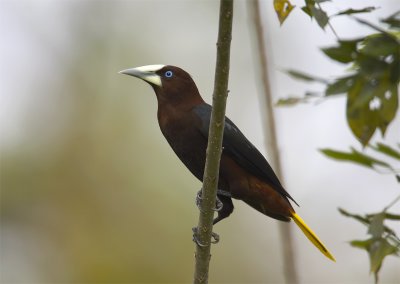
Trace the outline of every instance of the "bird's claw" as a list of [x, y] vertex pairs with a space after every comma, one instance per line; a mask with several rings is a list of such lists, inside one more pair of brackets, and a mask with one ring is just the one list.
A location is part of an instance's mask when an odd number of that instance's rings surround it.
[[[194, 227], [192, 228], [193, 234], [193, 240], [197, 245], [201, 247], [205, 247], [209, 246], [209, 244], [205, 244], [201, 243], [198, 237], [198, 227]], [[220, 238], [220, 237], [217, 233], [211, 232], [211, 244], [217, 244], [219, 242]]]
[[198, 210], [202, 211], [201, 207], [201, 203], [202, 197], [201, 198], [202, 193], [202, 189], [201, 189], [197, 192], [196, 197], [196, 201], [195, 199], [196, 206], [200, 209]]
[[[199, 209], [202, 213], [203, 211], [201, 207], [202, 194], [202, 190], [199, 190], [196, 195], [196, 202], [195, 200], [196, 205]], [[212, 209], [213, 211], [218, 212], [223, 209], [223, 204], [220, 199], [216, 195], [216, 207]]]
[[219, 234], [215, 233], [216, 232], [212, 232], [211, 235], [212, 239], [211, 237], [211, 242], [212, 244], [216, 244], [220, 241], [220, 237]]

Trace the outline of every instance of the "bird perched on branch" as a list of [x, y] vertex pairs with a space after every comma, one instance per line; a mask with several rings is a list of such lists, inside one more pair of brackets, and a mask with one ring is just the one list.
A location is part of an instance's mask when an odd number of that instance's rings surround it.
[[[272, 218], [284, 221], [294, 221], [312, 243], [329, 259], [334, 260], [332, 255], [315, 234], [305, 223], [295, 211], [291, 205], [289, 199], [297, 204], [280, 182], [270, 165], [263, 156], [230, 119], [226, 118], [223, 139], [223, 150], [220, 163], [219, 179], [217, 196], [223, 205], [213, 223], [215, 224], [230, 215], [233, 211], [232, 198], [241, 200], [260, 212]], [[157, 115], [160, 128], [166, 139], [178, 157], [191, 172], [195, 176], [202, 181], [204, 171], [209, 127], [212, 107], [203, 100], [193, 80], [189, 74], [178, 67], [166, 65], [149, 65], [120, 71], [120, 73], [140, 78], [150, 84], [154, 89], [158, 103], [158, 110]]]

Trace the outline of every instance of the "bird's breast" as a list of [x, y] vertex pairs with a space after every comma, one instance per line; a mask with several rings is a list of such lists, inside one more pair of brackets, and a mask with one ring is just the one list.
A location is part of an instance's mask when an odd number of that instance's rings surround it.
[[164, 136], [173, 150], [179, 158], [192, 173], [200, 180], [202, 180], [204, 169], [206, 153], [207, 141], [203, 135], [200, 132], [196, 126], [196, 122], [194, 118], [187, 114], [175, 115], [169, 114], [171, 115], [159, 115], [159, 122], [160, 128]]

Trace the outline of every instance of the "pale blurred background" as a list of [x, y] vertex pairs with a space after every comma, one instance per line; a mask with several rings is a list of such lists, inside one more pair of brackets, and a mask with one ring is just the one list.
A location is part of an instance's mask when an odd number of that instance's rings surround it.
[[[197, 224], [198, 212], [193, 200], [201, 185], [180, 162], [162, 136], [156, 121], [156, 100], [152, 89], [140, 80], [117, 74], [120, 69], [150, 64], [172, 64], [184, 68], [192, 75], [205, 99], [211, 101], [214, 74], [219, 1], [43, 1], [0, 0], [0, 63], [1, 239], [0, 283], [175, 283], [192, 281], [194, 253], [191, 228]], [[327, 260], [294, 228], [296, 262], [302, 283], [372, 283], [367, 254], [348, 245], [349, 239], [367, 239], [365, 227], [341, 216], [336, 210], [339, 206], [358, 213], [379, 211], [399, 194], [399, 187], [392, 175], [384, 175], [350, 164], [337, 163], [322, 156], [316, 149], [326, 147], [345, 150], [351, 145], [357, 145], [345, 122], [345, 99], [341, 97], [319, 104], [277, 109], [278, 137], [285, 181], [288, 190], [301, 206], [298, 211], [336, 256], [337, 264]], [[234, 214], [213, 229], [221, 235], [221, 243], [212, 247], [210, 279], [212, 283], [283, 283], [282, 248], [277, 223], [236, 200]], [[344, 67], [329, 61], [317, 48], [334, 44], [335, 38], [328, 29], [325, 33], [299, 9], [303, 1], [292, 1], [297, 7], [283, 26], [279, 26], [271, 1], [262, 3], [273, 93], [276, 99], [319, 87], [292, 80], [279, 70], [296, 69], [327, 77], [341, 74]], [[235, 1], [230, 87], [227, 114], [264, 154], [264, 147], [259, 77], [252, 19], [246, 1]], [[349, 7], [380, 6], [378, 11], [362, 17], [375, 23], [399, 9], [399, 0], [371, 1], [335, 1], [324, 6], [330, 14]], [[344, 17], [332, 21], [338, 34], [346, 39], [373, 32]], [[381, 272], [381, 283], [400, 283], [399, 258], [387, 257]], [[388, 130], [386, 142], [391, 145], [399, 141], [399, 114]], [[393, 228], [399, 232], [400, 225], [392, 223]], [[391, 208], [398, 213], [400, 205]]]

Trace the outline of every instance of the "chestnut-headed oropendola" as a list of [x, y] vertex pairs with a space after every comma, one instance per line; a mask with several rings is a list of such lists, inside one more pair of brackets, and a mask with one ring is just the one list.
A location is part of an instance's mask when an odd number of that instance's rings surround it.
[[[271, 167], [265, 158], [230, 119], [226, 117], [223, 138], [223, 149], [221, 158], [217, 196], [223, 205], [213, 223], [215, 224], [230, 215], [234, 208], [231, 198], [241, 200], [260, 212], [270, 217], [283, 221], [293, 220], [311, 242], [326, 256], [332, 260], [336, 260], [315, 234], [305, 223], [295, 211], [291, 205], [289, 199], [296, 203], [282, 185]], [[194, 81], [189, 74], [180, 68], [169, 65], [149, 65], [120, 71], [120, 73], [140, 78], [150, 84], [154, 89], [158, 103], [158, 110], [157, 115], [160, 128], [167, 141], [179, 158], [191, 172], [195, 176], [202, 182], [206, 156], [206, 151], [211, 112], [211, 106], [203, 100]]]

